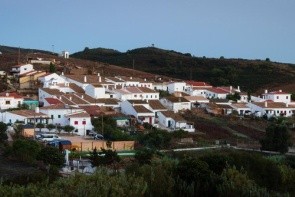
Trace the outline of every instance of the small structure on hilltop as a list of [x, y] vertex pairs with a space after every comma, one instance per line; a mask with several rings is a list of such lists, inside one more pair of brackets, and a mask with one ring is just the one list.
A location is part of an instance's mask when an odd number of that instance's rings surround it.
[[66, 59], [70, 58], [69, 57], [69, 52], [67, 51], [62, 51], [60, 55], [62, 57]]

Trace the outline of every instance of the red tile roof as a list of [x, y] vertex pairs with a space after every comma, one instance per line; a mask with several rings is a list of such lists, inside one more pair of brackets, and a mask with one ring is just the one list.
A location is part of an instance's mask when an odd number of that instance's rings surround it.
[[1, 94], [0, 92], [0, 97], [12, 97], [16, 99], [19, 99], [24, 98], [22, 96], [15, 92], [9, 92], [11, 93], [7, 92], [2, 92]]
[[194, 87], [209, 87], [207, 86], [213, 87], [211, 85], [205, 82], [195, 81], [186, 81], [186, 83]]
[[209, 91], [219, 94], [226, 94], [230, 92], [220, 88], [214, 88], [216, 87], [207, 89]]
[[43, 98], [51, 105], [61, 104], [63, 103], [59, 100], [55, 98]]

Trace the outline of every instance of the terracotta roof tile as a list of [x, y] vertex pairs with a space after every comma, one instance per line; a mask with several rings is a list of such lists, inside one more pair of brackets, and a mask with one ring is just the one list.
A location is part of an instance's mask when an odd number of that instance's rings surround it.
[[133, 106], [133, 107], [137, 113], [154, 113], [145, 107], [141, 105], [135, 105], [137, 106]]
[[153, 110], [167, 110], [161, 103], [159, 100], [149, 100], [148, 103]]

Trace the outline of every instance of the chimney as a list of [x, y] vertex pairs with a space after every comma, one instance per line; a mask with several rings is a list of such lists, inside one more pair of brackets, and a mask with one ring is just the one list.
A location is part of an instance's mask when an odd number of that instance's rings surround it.
[[240, 86], [237, 86], [238, 91], [240, 91]]
[[72, 100], [72, 97], [70, 95], [69, 100]]
[[82, 93], [81, 98], [84, 99], [84, 95]]
[[132, 79], [132, 76], [129, 78]]
[[7, 91], [6, 96], [7, 97], [9, 97], [9, 93]]
[[40, 113], [39, 108], [40, 107], [36, 107], [35, 109], [35, 113]]
[[144, 81], [146, 81], [146, 78], [144, 78]]
[[287, 109], [289, 107], [287, 102], [286, 105]]
[[100, 73], [97, 73], [97, 76], [100, 76]]
[[267, 101], [264, 102], [266, 103], [264, 103], [266, 108], [268, 107]]
[[268, 92], [267, 88], [266, 90], [265, 88], [265, 94], [269, 93]]
[[282, 92], [282, 90], [279, 90], [279, 92]]
[[84, 76], [84, 82], [87, 82], [87, 78], [88, 77]]
[[64, 73], [64, 72], [62, 72], [61, 74], [63, 77]]
[[99, 82], [103, 81], [101, 80], [101, 76], [99, 76]]
[[230, 86], [230, 93], [232, 93], [232, 86]]

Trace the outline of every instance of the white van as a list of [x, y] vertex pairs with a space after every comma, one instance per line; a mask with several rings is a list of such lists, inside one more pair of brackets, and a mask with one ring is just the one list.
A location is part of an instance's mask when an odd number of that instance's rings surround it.
[[56, 139], [61, 139], [58, 135], [54, 134], [41, 134], [39, 139], [41, 140], [39, 141], [46, 142], [52, 141]]

